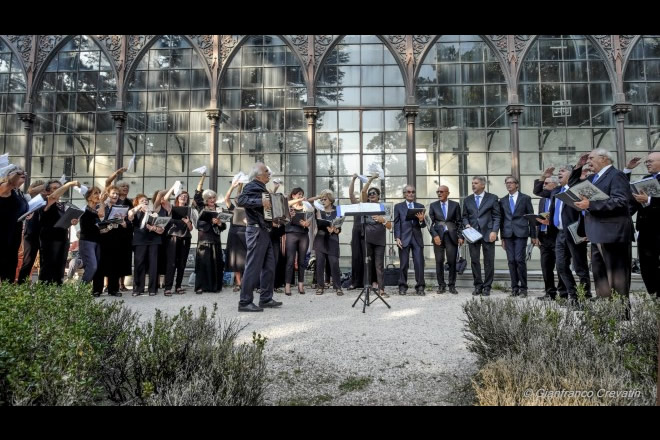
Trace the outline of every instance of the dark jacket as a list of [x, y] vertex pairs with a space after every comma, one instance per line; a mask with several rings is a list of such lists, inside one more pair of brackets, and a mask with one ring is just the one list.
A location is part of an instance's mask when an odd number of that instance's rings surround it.
[[262, 199], [262, 193], [268, 193], [265, 184], [257, 180], [253, 180], [244, 186], [243, 190], [236, 200], [238, 206], [245, 208], [248, 226], [255, 225], [265, 229], [270, 230], [271, 226], [270, 222], [266, 221], [264, 217], [264, 211]]
[[[407, 204], [409, 202], [405, 201], [394, 205], [394, 235], [395, 239], [400, 239], [404, 247], [409, 246], [412, 239], [414, 239], [419, 246], [423, 246], [422, 228], [426, 228], [426, 224], [424, 221], [420, 223], [417, 219], [411, 221], [406, 219], [408, 209]], [[414, 202], [414, 208], [424, 208], [424, 205], [419, 203]]]
[[462, 208], [463, 218], [463, 227], [469, 225], [482, 234], [484, 242], [490, 242], [489, 236], [492, 231], [496, 233], [500, 230], [501, 218], [500, 207], [497, 196], [491, 193], [483, 192], [478, 210], [476, 203], [474, 194], [469, 195], [464, 199]]
[[429, 210], [429, 215], [432, 222], [430, 230], [432, 237], [440, 236], [441, 240], [446, 240], [447, 236], [452, 243], [457, 244], [462, 228], [462, 217], [460, 204], [452, 200], [447, 200], [447, 218], [445, 218], [443, 214], [440, 200], [430, 203]]
[[500, 199], [501, 219], [500, 226], [501, 238], [509, 238], [514, 237], [518, 238], [537, 237], [536, 227], [532, 226], [530, 222], [524, 215], [534, 213], [532, 204], [531, 197], [518, 191], [516, 202], [513, 214], [511, 211], [509, 201], [509, 193]]
[[[657, 229], [660, 224], [660, 197], [651, 197], [651, 202], [649, 206], [644, 207], [635, 200], [631, 204], [631, 214], [637, 213], [636, 227], [640, 234], [640, 240], [653, 240], [658, 241], [660, 234]], [[660, 182], [660, 173], [656, 177]], [[647, 175], [643, 178], [651, 177], [653, 175]]]

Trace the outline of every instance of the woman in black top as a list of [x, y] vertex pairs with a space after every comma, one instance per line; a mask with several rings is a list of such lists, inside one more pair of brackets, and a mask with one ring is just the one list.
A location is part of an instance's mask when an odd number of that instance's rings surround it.
[[[124, 215], [124, 219], [119, 223], [110, 224], [106, 227], [100, 230], [101, 235], [100, 237], [101, 257], [99, 269], [101, 275], [108, 278], [108, 291], [109, 295], [118, 296], [122, 296], [120, 285], [120, 279], [125, 273], [126, 266], [132, 267], [132, 251], [128, 257], [128, 262], [124, 261], [127, 257], [125, 250], [126, 246], [132, 249], [132, 227], [129, 225]], [[111, 186], [104, 189], [107, 196], [104, 221], [108, 219], [113, 206], [125, 206], [119, 200], [119, 189], [115, 186]]]
[[[385, 293], [384, 286], [384, 260], [386, 244], [386, 229], [391, 229], [393, 223], [382, 216], [378, 215], [365, 218], [365, 236], [367, 251], [367, 255], [370, 261], [369, 265], [370, 283], [375, 287], [376, 281], [379, 291], [379, 295], [385, 297], [390, 297]], [[361, 194], [362, 202], [379, 203], [380, 199], [380, 190], [375, 187], [370, 188], [369, 185], [374, 178], [371, 178], [363, 188]]]
[[27, 202], [19, 189], [25, 182], [27, 175], [22, 169], [14, 165], [10, 172], [2, 180], [0, 186], [0, 281], [7, 281], [13, 283], [16, 277], [16, 270], [18, 263], [18, 251], [21, 243], [23, 223], [16, 220], [28, 211], [28, 206]]
[[290, 209], [292, 221], [285, 226], [286, 238], [286, 274], [285, 295], [291, 295], [291, 285], [294, 281], [294, 270], [297, 253], [298, 279], [298, 290], [300, 294], [304, 294], [304, 282], [305, 268], [304, 263], [309, 243], [309, 228], [311, 220], [305, 221], [304, 216], [304, 208], [302, 202], [304, 197], [304, 193], [303, 189], [298, 187], [293, 189], [290, 193], [289, 200], [294, 202]]
[[156, 295], [158, 290], [158, 279], [157, 268], [158, 251], [162, 241], [161, 237], [164, 232], [164, 228], [159, 226], [150, 225], [145, 217], [149, 215], [148, 208], [149, 201], [146, 195], [142, 194], [138, 194], [134, 199], [134, 208], [128, 211], [128, 219], [133, 225], [134, 234], [132, 243], [134, 248], [134, 265], [133, 296], [139, 296], [144, 294], [145, 278], [148, 271], [149, 279], [148, 291], [150, 296]]
[[[316, 280], [324, 280], [324, 272], [327, 259], [330, 264], [331, 273], [333, 285], [338, 296], [344, 295], [341, 287], [339, 263], [340, 250], [339, 245], [339, 236], [341, 228], [330, 227], [324, 228], [319, 228], [314, 240], [314, 247], [316, 254], [317, 261], [316, 266]], [[334, 220], [337, 216], [337, 211], [333, 204], [335, 199], [332, 191], [325, 190], [321, 192], [320, 201], [324, 208], [323, 210], [317, 210], [317, 218], [325, 220]], [[316, 295], [322, 295], [324, 292], [323, 286], [316, 289]]]
[[[173, 194], [173, 188], [167, 191], [165, 190], [156, 190], [153, 195], [151, 200], [153, 208], [153, 212], [158, 214], [159, 217], [171, 217], [171, 210], [172, 206], [169, 201], [169, 197]], [[164, 286], [163, 279], [167, 271], [167, 245], [168, 237], [166, 233], [163, 233], [161, 237], [161, 244], [158, 249], [157, 268], [157, 285], [159, 288]], [[170, 296], [171, 292], [167, 295]]]
[[[170, 295], [174, 281], [174, 276], [176, 271], [176, 281], [175, 290], [177, 294], [184, 294], [186, 290], [181, 287], [189, 253], [191, 244], [191, 231], [193, 226], [188, 216], [180, 218], [172, 212], [172, 218], [168, 224], [166, 245], [167, 265], [167, 270], [165, 280], [165, 295]], [[174, 207], [189, 207], [189, 193], [183, 190], [175, 199]]]
[[[119, 280], [119, 290], [122, 292], [128, 291], [124, 284], [124, 277], [132, 275], [133, 270], [132, 266], [133, 254], [133, 249], [132, 245], [133, 233], [132, 223], [126, 222], [126, 227], [113, 228], [109, 235], [113, 237], [119, 242], [118, 258], [113, 261], [114, 266], [112, 272], [119, 272], [121, 276]], [[131, 186], [124, 180], [118, 182], [113, 187], [117, 189], [118, 195], [118, 199], [114, 204], [121, 206], [133, 207], [133, 200], [127, 197]], [[105, 183], [105, 192], [109, 194], [109, 188], [117, 177], [129, 169], [123, 167], [116, 170], [113, 174], [109, 176]]]
[[[195, 291], [198, 295], [205, 291], [210, 292], [217, 292], [222, 290], [223, 280], [224, 262], [222, 252], [220, 236], [221, 231], [226, 230], [226, 225], [217, 218], [213, 218], [211, 222], [204, 221], [200, 219], [197, 224], [198, 234], [198, 242], [196, 255], [195, 272]], [[216, 212], [216, 200], [217, 196], [215, 192], [209, 189], [202, 192], [202, 187], [205, 177], [204, 173], [198, 185], [194, 196], [194, 200], [201, 217], [202, 213], [206, 210]]]
[[79, 253], [83, 263], [84, 271], [82, 278], [82, 282], [92, 282], [92, 289], [93, 295], [97, 297], [101, 295], [103, 288], [103, 275], [99, 269], [101, 254], [101, 249], [100, 245], [101, 233], [98, 225], [105, 216], [105, 205], [101, 201], [101, 191], [98, 187], [94, 186], [87, 191], [84, 195], [87, 205], [83, 214], [80, 219], [80, 230]]
[[241, 225], [231, 223], [228, 232], [226, 247], [227, 258], [225, 270], [229, 271], [233, 271], [236, 279], [236, 283], [233, 290], [235, 292], [240, 292], [242, 275], [244, 271], [245, 267], [247, 253], [246, 232], [246, 228], [247, 220], [244, 213], [244, 208], [236, 207], [231, 200], [231, 195], [234, 189], [238, 188], [237, 194], [241, 194], [243, 184], [237, 181], [231, 185], [225, 197], [225, 204], [230, 212], [241, 214], [245, 224]]
[[[52, 181], [47, 185], [48, 189], [52, 189], [58, 186], [48, 197], [47, 204], [39, 210], [40, 236], [40, 264], [39, 281], [55, 283], [61, 286], [63, 278], [70, 241], [69, 236], [70, 228], [54, 227], [65, 211], [64, 206], [58, 199], [73, 186], [81, 187], [79, 181], [72, 181], [60, 186], [59, 181]], [[78, 219], [73, 219], [70, 224], [75, 225], [78, 223]]]

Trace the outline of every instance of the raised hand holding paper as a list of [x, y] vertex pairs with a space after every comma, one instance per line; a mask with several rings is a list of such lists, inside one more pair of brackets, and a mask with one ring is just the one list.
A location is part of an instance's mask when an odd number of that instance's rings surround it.
[[206, 166], [202, 166], [202, 167], [197, 168], [193, 170], [192, 171], [192, 172], [201, 174], [205, 174], [207, 170], [207, 168]]
[[136, 158], [136, 153], [134, 153], [127, 167], [127, 170], [130, 171], [133, 166], [134, 166]]
[[67, 181], [66, 176], [64, 173], [59, 180], [59, 183], [60, 181], [61, 185], [64, 185], [66, 182]]

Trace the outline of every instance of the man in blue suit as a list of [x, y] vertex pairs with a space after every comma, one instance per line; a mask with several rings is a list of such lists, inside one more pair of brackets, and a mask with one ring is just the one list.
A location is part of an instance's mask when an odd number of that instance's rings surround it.
[[[476, 242], [469, 244], [472, 271], [474, 282], [474, 288], [473, 295], [489, 296], [494, 276], [495, 241], [497, 240], [497, 232], [500, 228], [500, 206], [496, 195], [485, 192], [486, 178], [482, 176], [475, 176], [472, 180], [472, 189], [474, 193], [464, 199], [462, 208], [464, 228], [473, 228], [482, 234], [483, 238]], [[485, 272], [485, 281], [482, 281], [481, 273], [480, 254], [481, 247], [483, 251]]]
[[508, 264], [511, 280], [512, 296], [527, 296], [527, 277], [526, 254], [528, 236], [532, 238], [532, 243], [538, 245], [536, 228], [524, 215], [534, 213], [530, 196], [519, 192], [519, 180], [513, 176], [507, 176], [505, 182], [508, 194], [500, 199], [501, 223], [501, 238], [502, 246], [506, 251]]
[[416, 281], [415, 290], [417, 295], [425, 295], [424, 290], [425, 286], [424, 275], [424, 264], [422, 228], [426, 227], [423, 212], [417, 213], [415, 219], [411, 220], [406, 220], [407, 213], [408, 209], [417, 208], [424, 208], [424, 205], [414, 202], [416, 190], [411, 184], [404, 187], [404, 193], [405, 201], [395, 205], [394, 210], [394, 235], [399, 251], [400, 262], [399, 295], [405, 295], [408, 288], [407, 282], [409, 263], [409, 253], [412, 248], [414, 269]]
[[576, 208], [586, 210], [585, 223], [585, 229], [587, 237], [591, 243], [591, 259], [596, 293], [598, 297], [610, 297], [613, 290], [627, 299], [629, 295], [631, 275], [631, 249], [633, 237], [633, 225], [630, 212], [630, 205], [634, 202], [628, 179], [623, 172], [613, 167], [613, 155], [607, 150], [600, 148], [590, 152], [587, 163], [595, 173], [587, 179], [599, 189], [609, 196], [608, 200], [592, 201], [583, 196], [581, 201], [575, 203]]

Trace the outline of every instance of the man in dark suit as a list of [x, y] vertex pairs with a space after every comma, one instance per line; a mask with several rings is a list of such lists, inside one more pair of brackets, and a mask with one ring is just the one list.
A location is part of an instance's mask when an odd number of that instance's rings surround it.
[[[638, 249], [641, 273], [642, 278], [649, 294], [660, 298], [660, 234], [657, 229], [660, 224], [660, 197], [651, 197], [643, 192], [639, 194], [633, 194], [635, 201], [632, 205], [632, 214], [637, 213]], [[649, 173], [644, 178], [654, 177], [660, 181], [660, 152], [651, 152], [644, 162]]]
[[407, 280], [408, 276], [409, 258], [410, 250], [412, 249], [414, 267], [416, 282], [415, 290], [417, 295], [425, 295], [424, 290], [425, 286], [424, 275], [424, 264], [422, 228], [426, 227], [423, 212], [417, 213], [415, 219], [411, 220], [406, 220], [407, 213], [408, 209], [415, 208], [424, 208], [424, 205], [414, 202], [416, 193], [415, 188], [411, 185], [404, 186], [404, 193], [405, 201], [395, 205], [394, 210], [394, 236], [399, 249], [400, 263], [399, 294], [405, 295], [408, 288]]
[[587, 255], [587, 242], [575, 243], [567, 227], [576, 222], [580, 222], [578, 230], [584, 237], [583, 228], [584, 219], [580, 211], [566, 205], [554, 195], [564, 192], [571, 186], [578, 183], [582, 170], [582, 162], [586, 160], [586, 155], [578, 164], [576, 168], [571, 165], [564, 165], [559, 168], [559, 174], [560, 186], [554, 189], [551, 194], [549, 224], [553, 225], [557, 230], [555, 245], [555, 250], [557, 271], [566, 288], [566, 294], [559, 292], [561, 298], [567, 297], [572, 301], [577, 301], [577, 286], [571, 270], [571, 260], [574, 269], [580, 280], [580, 284], [584, 287], [587, 297], [591, 297], [590, 286], [590, 280]]
[[433, 245], [436, 263], [436, 273], [438, 284], [438, 294], [445, 293], [447, 288], [444, 278], [444, 261], [446, 252], [449, 267], [448, 282], [449, 292], [453, 294], [458, 293], [455, 287], [456, 273], [456, 263], [458, 247], [463, 244], [463, 240], [460, 235], [461, 217], [461, 211], [459, 203], [454, 201], [448, 200], [449, 190], [447, 186], [442, 185], [438, 187], [437, 193], [439, 200], [430, 204], [429, 210], [429, 214], [432, 224], [430, 231], [433, 238]]
[[[464, 228], [473, 228], [482, 234], [483, 238], [476, 242], [469, 245], [471, 261], [471, 266], [474, 282], [474, 288], [473, 295], [489, 296], [494, 276], [495, 241], [497, 240], [497, 232], [500, 228], [500, 207], [498, 201], [498, 197], [485, 191], [486, 179], [482, 176], [475, 176], [472, 180], [472, 189], [474, 193], [464, 199], [462, 209], [463, 217], [462, 221]], [[481, 273], [480, 254], [481, 247], [483, 251], [485, 272], [485, 281], [482, 281]]]
[[612, 166], [614, 156], [608, 151], [601, 148], [594, 150], [589, 154], [587, 162], [594, 174], [587, 179], [599, 189], [609, 196], [608, 200], [591, 201], [583, 196], [581, 201], [574, 203], [578, 209], [586, 210], [585, 223], [586, 236], [591, 242], [591, 261], [597, 297], [610, 297], [613, 290], [627, 299], [629, 295], [631, 271], [631, 247], [633, 238], [633, 227], [629, 205], [634, 201], [628, 180], [624, 173]]
[[[558, 284], [555, 285], [554, 271], [556, 266], [555, 247], [558, 230], [548, 219], [541, 221], [537, 220], [537, 234], [541, 256], [541, 266], [543, 275], [545, 291], [545, 295], [537, 299], [543, 300], [555, 300], [558, 290], [561, 296], [567, 296], [567, 290], [562, 278], [558, 274]], [[548, 176], [543, 183], [543, 190], [549, 193], [547, 197], [540, 197], [538, 208], [538, 213], [549, 213], [552, 200], [550, 194], [559, 184], [559, 178], [556, 176]]]
[[519, 180], [513, 176], [507, 176], [505, 182], [508, 194], [500, 199], [501, 222], [500, 227], [502, 247], [506, 250], [507, 258], [511, 280], [512, 296], [527, 297], [527, 277], [526, 254], [527, 240], [531, 235], [533, 244], [538, 245], [536, 229], [524, 215], [534, 213], [530, 196], [519, 192]]

